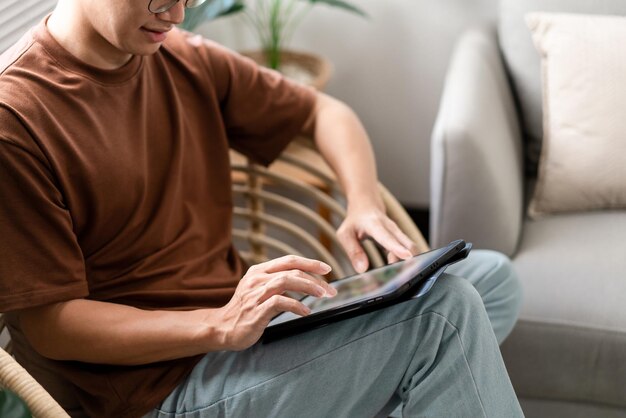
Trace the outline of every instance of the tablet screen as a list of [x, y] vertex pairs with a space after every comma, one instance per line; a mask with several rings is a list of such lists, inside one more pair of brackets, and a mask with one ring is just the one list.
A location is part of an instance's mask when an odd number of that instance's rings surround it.
[[[394, 292], [413, 278], [419, 272], [427, 267], [448, 249], [446, 247], [424, 253], [410, 259], [378, 268], [359, 274], [335, 281], [329, 284], [337, 289], [337, 296], [330, 298], [318, 298], [310, 296], [306, 297], [301, 301], [311, 309], [311, 314], [351, 304], [359, 301], [366, 300]], [[269, 325], [273, 325], [301, 317], [290, 312], [285, 312], [272, 320]]]

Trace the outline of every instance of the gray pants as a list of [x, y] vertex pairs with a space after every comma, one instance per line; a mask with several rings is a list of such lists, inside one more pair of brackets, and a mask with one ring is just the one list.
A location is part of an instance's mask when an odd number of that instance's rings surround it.
[[449, 268], [426, 295], [388, 308], [268, 344], [257, 344], [243, 352], [217, 352], [207, 354], [184, 381], [147, 417], [367, 417], [384, 416], [401, 403], [401, 414], [406, 417], [511, 417], [523, 416], [502, 360], [498, 345], [513, 327], [520, 306], [520, 288], [507, 258], [495, 252], [474, 250], [468, 259]]

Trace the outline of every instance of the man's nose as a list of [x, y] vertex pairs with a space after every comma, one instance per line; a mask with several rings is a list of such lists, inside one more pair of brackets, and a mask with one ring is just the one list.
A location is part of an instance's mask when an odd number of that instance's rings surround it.
[[166, 11], [162, 13], [158, 13], [157, 17], [161, 20], [175, 24], [179, 24], [184, 20], [185, 10], [185, 0], [179, 0], [176, 4]]

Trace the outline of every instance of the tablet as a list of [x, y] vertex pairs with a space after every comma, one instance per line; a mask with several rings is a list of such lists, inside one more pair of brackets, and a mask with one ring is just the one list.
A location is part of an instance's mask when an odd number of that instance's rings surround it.
[[267, 342], [368, 312], [403, 301], [415, 295], [420, 289], [435, 273], [443, 271], [444, 267], [466, 257], [472, 245], [457, 239], [446, 246], [426, 252], [412, 258], [341, 279], [330, 283], [337, 291], [337, 296], [330, 298], [304, 297], [301, 301], [311, 309], [311, 314], [302, 317], [290, 312], [281, 313], [270, 322], [264, 332], [262, 339]]

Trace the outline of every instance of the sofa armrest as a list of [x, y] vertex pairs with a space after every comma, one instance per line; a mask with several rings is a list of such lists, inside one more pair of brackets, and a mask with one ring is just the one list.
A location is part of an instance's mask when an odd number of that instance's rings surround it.
[[523, 163], [521, 135], [516, 108], [498, 46], [495, 29], [484, 27], [469, 30], [462, 36], [455, 49], [447, 75], [439, 112], [433, 133], [431, 151], [431, 246], [437, 247], [459, 237], [472, 242], [477, 247], [498, 250], [510, 256], [515, 252], [519, 238], [523, 216]]

